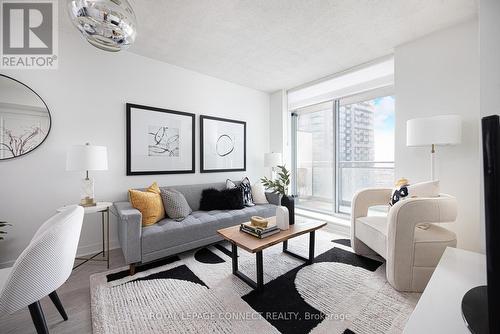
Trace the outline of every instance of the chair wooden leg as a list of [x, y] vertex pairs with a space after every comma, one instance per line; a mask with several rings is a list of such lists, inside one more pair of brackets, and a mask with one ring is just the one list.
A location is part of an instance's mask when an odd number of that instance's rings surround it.
[[130, 263], [129, 270], [129, 275], [132, 276], [135, 274], [136, 269], [136, 265], [137, 264], [133, 263], [131, 265]]
[[56, 292], [56, 291], [53, 292], [48, 295], [64, 320], [65, 321], [69, 320], [68, 319], [68, 317], [60, 300]]
[[38, 334], [47, 334], [49, 333], [48, 329], [42, 309], [39, 301], [33, 303], [28, 306], [34, 325]]

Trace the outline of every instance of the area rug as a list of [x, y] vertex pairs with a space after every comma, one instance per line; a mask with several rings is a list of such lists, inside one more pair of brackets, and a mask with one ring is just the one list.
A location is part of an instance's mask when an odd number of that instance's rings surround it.
[[[230, 244], [222, 243], [182, 254], [143, 267], [133, 276], [128, 276], [128, 268], [124, 267], [91, 276], [91, 306], [93, 329], [95, 334], [135, 333], [357, 333], [401, 333], [408, 318], [415, 306], [420, 294], [396, 292], [385, 280], [385, 266], [383, 262], [354, 254], [347, 239], [335, 239], [330, 233], [318, 231], [316, 235], [316, 257], [313, 265], [306, 265], [301, 261], [282, 252], [281, 244], [274, 246], [263, 251], [265, 288], [261, 292], [253, 291], [248, 285], [232, 274]], [[239, 250], [239, 269], [255, 281], [255, 255]], [[297, 253], [308, 255], [308, 235], [289, 240], [289, 249]]]

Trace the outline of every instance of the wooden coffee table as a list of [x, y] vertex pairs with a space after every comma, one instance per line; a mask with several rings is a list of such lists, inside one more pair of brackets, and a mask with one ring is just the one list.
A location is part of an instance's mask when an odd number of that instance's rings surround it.
[[[263, 239], [260, 239], [240, 231], [240, 225], [222, 229], [217, 231], [222, 237], [230, 242], [232, 246], [232, 270], [233, 274], [241, 279], [255, 289], [262, 289], [264, 284], [263, 279], [263, 267], [262, 250], [279, 243], [283, 243], [283, 252], [304, 261], [308, 264], [312, 264], [314, 260], [315, 236], [315, 231], [325, 226], [326, 222], [304, 222], [291, 225], [289, 229], [270, 236]], [[238, 247], [256, 255], [257, 283], [238, 270], [238, 258], [237, 251]], [[307, 258], [288, 250], [288, 240], [307, 233], [309, 233], [309, 254]], [[273, 224], [275, 217], [268, 218]]]

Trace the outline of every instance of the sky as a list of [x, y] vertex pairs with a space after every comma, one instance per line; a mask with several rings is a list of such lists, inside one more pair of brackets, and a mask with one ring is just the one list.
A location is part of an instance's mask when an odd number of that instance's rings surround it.
[[374, 99], [373, 101], [374, 113], [374, 123], [375, 132], [374, 130], [375, 150], [375, 161], [394, 161], [394, 138], [395, 116], [395, 100], [394, 96], [387, 96]]

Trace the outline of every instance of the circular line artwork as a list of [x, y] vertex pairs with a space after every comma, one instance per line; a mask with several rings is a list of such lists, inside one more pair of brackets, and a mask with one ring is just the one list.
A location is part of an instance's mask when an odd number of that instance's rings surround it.
[[235, 145], [234, 146], [234, 141], [229, 135], [225, 134], [222, 135], [218, 137], [216, 144], [216, 152], [218, 156], [222, 157], [226, 156], [230, 154], [234, 151]]

